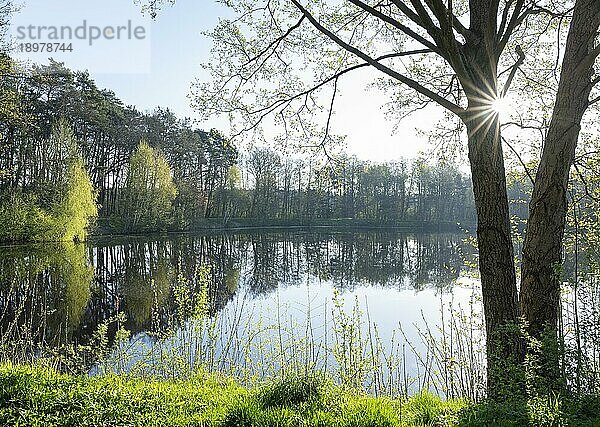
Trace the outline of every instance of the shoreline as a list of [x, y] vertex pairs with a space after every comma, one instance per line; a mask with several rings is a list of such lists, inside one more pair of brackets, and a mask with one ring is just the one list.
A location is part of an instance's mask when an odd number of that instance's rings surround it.
[[[204, 220], [184, 229], [129, 231], [122, 231], [116, 228], [105, 225], [99, 225], [92, 229], [83, 243], [96, 242], [103, 239], [118, 238], [139, 238], [161, 236], [165, 237], [187, 235], [198, 235], [224, 233], [267, 232], [321, 232], [325, 231], [340, 232], [370, 232], [383, 231], [399, 233], [457, 233], [474, 230], [476, 224], [460, 224], [453, 222], [431, 222], [411, 221], [391, 223], [379, 223], [361, 220], [331, 220], [317, 221], [310, 223], [277, 221], [260, 223], [241, 220], [231, 221], [225, 225], [220, 219]], [[59, 241], [0, 241], [0, 248], [66, 243]], [[99, 219], [101, 223], [108, 219]]]

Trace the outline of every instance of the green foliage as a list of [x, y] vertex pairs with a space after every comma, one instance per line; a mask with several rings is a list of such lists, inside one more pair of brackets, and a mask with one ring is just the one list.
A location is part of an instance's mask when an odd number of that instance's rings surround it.
[[52, 240], [54, 228], [54, 221], [50, 213], [43, 210], [37, 202], [37, 196], [30, 194], [24, 194], [19, 192], [2, 196], [2, 203], [0, 203], [0, 241], [8, 241], [19, 242], [30, 241], [35, 242]]
[[52, 135], [46, 147], [47, 164], [42, 165], [39, 175], [28, 192], [16, 191], [7, 192], [0, 197], [0, 241], [27, 242], [56, 241], [85, 241], [90, 224], [97, 216], [96, 194], [76, 144], [72, 130], [64, 120], [59, 120], [53, 127]]
[[63, 195], [55, 205], [53, 210], [56, 226], [57, 240], [64, 241], [72, 240], [79, 241], [84, 241], [87, 236], [87, 231], [91, 223], [97, 216], [96, 193], [93, 188], [90, 178], [84, 166], [82, 159], [78, 157], [70, 166], [67, 172], [66, 185], [64, 186]]
[[218, 378], [198, 376], [185, 382], [140, 381], [116, 376], [104, 376], [90, 379], [56, 374], [52, 370], [5, 366], [0, 369], [0, 425], [9, 426], [23, 425], [64, 426], [74, 425], [81, 426], [117, 425], [138, 426], [161, 426], [218, 425], [212, 420], [219, 420], [228, 404], [247, 393], [232, 381]]
[[350, 314], [346, 313], [344, 309], [344, 302], [338, 291], [334, 290], [333, 302], [334, 306], [333, 317], [335, 337], [335, 343], [333, 347], [333, 355], [339, 366], [338, 375], [343, 384], [356, 388], [360, 388], [363, 384], [365, 380], [367, 372], [374, 362], [366, 357], [367, 341], [362, 337], [361, 326], [362, 314], [357, 300], [356, 299]]
[[515, 400], [499, 403], [490, 401], [480, 404], [467, 407], [462, 410], [459, 417], [460, 421], [457, 425], [463, 427], [491, 426], [506, 427], [561, 427], [565, 426], [580, 427], [589, 427], [600, 426], [600, 396], [584, 396], [572, 399], [564, 399], [555, 394], [526, 400]]
[[326, 385], [324, 379], [314, 376], [316, 375], [289, 375], [275, 380], [270, 384], [264, 387], [259, 394], [259, 398], [264, 408], [281, 407], [289, 407], [305, 403], [314, 403], [318, 404], [323, 402]]
[[0, 205], [0, 241], [26, 242], [61, 241], [84, 241], [87, 236], [87, 230], [97, 214], [97, 207], [95, 203], [96, 195], [81, 160], [77, 160], [69, 169], [65, 186], [61, 197], [48, 209], [42, 208], [37, 196], [33, 194], [15, 193], [4, 196]]
[[412, 398], [404, 405], [403, 412], [405, 421], [408, 425], [429, 426], [446, 426], [455, 425], [458, 419], [457, 414], [460, 409], [466, 405], [466, 402], [460, 400], [445, 402], [437, 396], [425, 391], [423, 391]]
[[128, 229], [135, 231], [149, 229], [163, 228], [167, 225], [177, 193], [169, 165], [161, 152], [149, 146], [147, 142], [142, 141], [131, 157], [128, 171], [125, 200], [123, 212]]
[[27, 425], [62, 426], [72, 425], [85, 426], [109, 425], [120, 426], [276, 426], [298, 426], [397, 427], [524, 426], [600, 426], [600, 396], [590, 396], [567, 401], [556, 396], [534, 398], [528, 401], [509, 401], [501, 404], [492, 402], [472, 405], [463, 400], [445, 401], [425, 391], [407, 400], [369, 397], [349, 389], [341, 388], [328, 381], [315, 377], [299, 375], [276, 379], [256, 389], [244, 388], [231, 379], [199, 371], [184, 381], [172, 381], [111, 375], [91, 377], [63, 375], [49, 369], [9, 365], [0, 365], [0, 424], [7, 426]]

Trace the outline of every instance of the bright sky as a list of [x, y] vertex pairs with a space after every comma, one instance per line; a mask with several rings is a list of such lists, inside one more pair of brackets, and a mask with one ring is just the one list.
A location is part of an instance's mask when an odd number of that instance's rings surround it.
[[[149, 110], [158, 106], [171, 108], [180, 117], [196, 118], [188, 99], [192, 80], [207, 78], [203, 73], [200, 64], [209, 60], [210, 40], [200, 33], [215, 27], [219, 17], [231, 15], [230, 11], [211, 0], [177, 0], [174, 6], [166, 6], [154, 23], [141, 16], [139, 5], [134, 5], [133, 0], [16, 0], [23, 5], [13, 21], [13, 35], [17, 26], [55, 26], [70, 25], [74, 27], [86, 20], [88, 26], [94, 25], [101, 28], [125, 25], [131, 20], [133, 26], [141, 25], [149, 30], [143, 41], [112, 43], [105, 40], [95, 41], [91, 48], [86, 40], [74, 43], [75, 51], [56, 54], [44, 53], [29, 57], [39, 62], [52, 55], [73, 69], [88, 69], [100, 87], [111, 89], [127, 104], [135, 105], [142, 110]], [[436, 121], [439, 113], [435, 111], [423, 111], [405, 120], [396, 134], [392, 135], [394, 124], [386, 120], [382, 108], [387, 98], [375, 90], [366, 90], [365, 85], [377, 75], [376, 71], [370, 70], [347, 78], [340, 84], [341, 96], [338, 100], [333, 126], [334, 132], [347, 135], [347, 151], [365, 159], [379, 161], [395, 160], [401, 157], [414, 157], [419, 151], [427, 148], [427, 138], [417, 135], [416, 128], [425, 129]], [[206, 130], [213, 127], [227, 131], [227, 122], [215, 119], [198, 125]]]

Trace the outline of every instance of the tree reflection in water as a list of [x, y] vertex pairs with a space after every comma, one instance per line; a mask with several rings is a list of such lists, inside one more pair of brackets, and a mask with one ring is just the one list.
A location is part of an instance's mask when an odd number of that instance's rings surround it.
[[[326, 282], [343, 293], [359, 286], [374, 286], [391, 290], [436, 288], [441, 289], [451, 287], [465, 268], [465, 257], [473, 258], [473, 249], [459, 234], [402, 234], [387, 231], [351, 232], [280, 232], [217, 233], [204, 235], [179, 235], [157, 238], [132, 238], [102, 239], [84, 246], [72, 244], [7, 247], [0, 249], [0, 326], [4, 348], [17, 342], [27, 342], [33, 355], [35, 346], [42, 343], [51, 346], [88, 342], [98, 325], [122, 311], [126, 317], [125, 327], [134, 334], [146, 331], [161, 331], [177, 315], [172, 286], [181, 278], [186, 278], [188, 286], [197, 286], [194, 276], [203, 265], [210, 268], [208, 296], [210, 313], [216, 313], [226, 307], [236, 293], [245, 292], [252, 298], [265, 298], [276, 290], [309, 282]], [[396, 326], [396, 319], [390, 319], [390, 327]]]

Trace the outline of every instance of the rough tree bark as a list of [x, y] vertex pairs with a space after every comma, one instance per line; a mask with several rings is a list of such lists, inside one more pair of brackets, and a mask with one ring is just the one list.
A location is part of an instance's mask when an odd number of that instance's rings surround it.
[[515, 391], [513, 378], [506, 378], [506, 370], [510, 367], [519, 366], [523, 355], [517, 328], [519, 321], [519, 307], [506, 180], [505, 168], [498, 115], [491, 107], [492, 100], [498, 98], [497, 68], [499, 53], [502, 49], [496, 37], [498, 2], [471, 1], [471, 30], [476, 37], [466, 43], [458, 66], [454, 66], [468, 100], [467, 114], [462, 118], [468, 133], [468, 149], [477, 216], [477, 236], [486, 336], [488, 393], [490, 397], [498, 398]]
[[[583, 116], [588, 106], [590, 92], [592, 88], [593, 46], [600, 23], [600, 0], [578, 0], [573, 11], [573, 16], [566, 44], [560, 81], [552, 117], [535, 180], [523, 251], [521, 289], [521, 311], [528, 325], [528, 333], [535, 339], [548, 339], [555, 343], [560, 303], [560, 268], [562, 261], [562, 248], [567, 208], [567, 189], [570, 169], [573, 163]], [[558, 359], [552, 356], [547, 348], [545, 356], [546, 360], [543, 375], [548, 380], [558, 379]]]
[[519, 321], [518, 299], [511, 232], [502, 147], [497, 134], [491, 129], [482, 129], [473, 132], [472, 125], [468, 125], [470, 135], [468, 144], [474, 195], [477, 212], [477, 236], [479, 256], [479, 266], [482, 285], [482, 292], [487, 339], [488, 383], [490, 396], [499, 395], [498, 389], [502, 382], [497, 380], [508, 363], [519, 364], [521, 356], [518, 336], [514, 327]]

